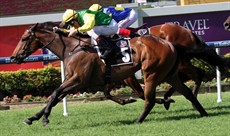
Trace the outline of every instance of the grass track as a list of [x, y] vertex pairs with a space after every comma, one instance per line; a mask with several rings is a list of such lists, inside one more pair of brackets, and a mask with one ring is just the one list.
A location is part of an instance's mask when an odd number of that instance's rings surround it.
[[173, 97], [176, 103], [171, 105], [170, 111], [165, 110], [162, 105], [156, 105], [145, 121], [141, 124], [135, 124], [134, 122], [143, 110], [144, 103], [141, 99], [137, 102], [129, 105], [121, 106], [111, 101], [86, 103], [80, 104], [74, 104], [68, 105], [69, 117], [62, 117], [62, 104], [57, 105], [53, 110], [50, 117], [50, 124], [46, 127], [42, 127], [41, 120], [35, 122], [30, 127], [22, 123], [24, 119], [33, 115], [43, 107], [37, 107], [28, 109], [24, 109], [4, 111], [0, 111], [0, 136], [229, 136], [230, 134], [229, 128], [230, 124], [230, 93], [228, 92], [222, 94], [223, 98], [223, 103], [216, 103], [216, 93], [205, 94], [201, 94], [197, 97], [209, 114], [209, 117], [201, 118], [198, 112], [194, 110], [189, 102], [183, 96], [177, 96]]

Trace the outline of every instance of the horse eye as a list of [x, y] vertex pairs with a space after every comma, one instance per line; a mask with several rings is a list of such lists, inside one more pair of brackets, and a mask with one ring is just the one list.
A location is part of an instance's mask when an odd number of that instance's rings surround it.
[[23, 41], [23, 42], [27, 40], [27, 37], [23, 38], [20, 40]]
[[25, 37], [21, 39], [23, 42], [29, 40], [27, 39], [31, 39], [31, 36], [26, 36], [28, 37]]

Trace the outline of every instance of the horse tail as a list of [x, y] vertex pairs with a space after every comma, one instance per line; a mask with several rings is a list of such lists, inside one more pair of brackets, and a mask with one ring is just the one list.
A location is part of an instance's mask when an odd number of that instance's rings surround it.
[[194, 34], [194, 36], [196, 40], [197, 45], [200, 45], [198, 49], [197, 49], [193, 52], [189, 52], [193, 55], [192, 56], [198, 59], [200, 59], [208, 63], [209, 65], [214, 66], [218, 66], [220, 70], [220, 71], [225, 73], [225, 67], [227, 64], [225, 59], [220, 56], [216, 53], [215, 49], [207, 45], [202, 39], [203, 38], [201, 38]]
[[225, 77], [226, 75], [226, 77], [230, 77], [230, 70], [228, 69], [230, 66], [230, 57], [225, 57], [227, 58], [223, 58], [225, 63], [226, 69]]

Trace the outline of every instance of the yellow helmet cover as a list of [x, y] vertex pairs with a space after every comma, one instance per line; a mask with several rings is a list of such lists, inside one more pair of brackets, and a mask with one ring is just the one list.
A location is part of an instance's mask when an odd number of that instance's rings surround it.
[[78, 15], [76, 11], [72, 9], [67, 9], [63, 15], [63, 17], [62, 21], [66, 23], [67, 22], [68, 22], [73, 19], [76, 19]]
[[124, 9], [125, 8], [120, 5], [116, 5], [115, 10], [119, 11], [123, 11]]
[[89, 10], [94, 11], [102, 11], [102, 6], [98, 4], [94, 4], [90, 6]]

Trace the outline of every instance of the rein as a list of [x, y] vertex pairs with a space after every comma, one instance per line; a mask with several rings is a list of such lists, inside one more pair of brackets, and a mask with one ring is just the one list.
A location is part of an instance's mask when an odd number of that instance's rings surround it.
[[[68, 57], [78, 52], [79, 51], [83, 50], [87, 48], [92, 48], [88, 45], [93, 45], [91, 43], [86, 41], [82, 40], [80, 36], [76, 37], [78, 36], [70, 36], [73, 38], [79, 41], [77, 45], [69, 52], [67, 57]], [[62, 37], [64, 35], [60, 34], [59, 33], [59, 38], [60, 38], [62, 43], [64, 47], [63, 51], [62, 52], [63, 58], [65, 56], [65, 52], [64, 54], [66, 47], [66, 45]], [[81, 45], [81, 42], [86, 43], [86, 45]], [[76, 50], [79, 45], [80, 47], [80, 49]]]
[[56, 34], [51, 41], [47, 44], [42, 46], [41, 48], [44, 48], [51, 44], [55, 39], [56, 38]]
[[[35, 41], [36, 40], [43, 44], [44, 45], [40, 48], [45, 48], [49, 45], [55, 40], [56, 36], [56, 34], [51, 41], [45, 45], [36, 37], [35, 32], [36, 31], [30, 31], [32, 30], [28, 31], [32, 34], [31, 35], [35, 37]], [[37, 30], [37, 32], [43, 32], [53, 34], [48, 31], [41, 30]]]
[[[73, 38], [78, 40], [80, 42], [71, 50], [73, 51], [70, 51], [69, 55], [71, 55], [75, 53], [76, 52], [78, 52], [74, 50], [79, 46], [80, 46], [82, 50], [83, 49], [90, 48], [90, 44], [91, 46], [92, 44], [93, 43], [82, 40], [80, 36], [70, 36]], [[81, 45], [81, 42], [85, 43], [87, 45]]]
[[[27, 52], [31, 52], [26, 49], [33, 40], [40, 42], [43, 46], [40, 48], [45, 48], [54, 42], [54, 41], [56, 37], [56, 33], [53, 37], [52, 40], [50, 40], [47, 44], [43, 44], [40, 40], [35, 34], [36, 32], [47, 33], [52, 34], [52, 33], [48, 31], [46, 29], [44, 30], [26, 30], [28, 31], [30, 35], [26, 38], [22, 40], [27, 41], [26, 46], [24, 46], [24, 51]], [[87, 48], [85, 47], [90, 48], [89, 45], [92, 45], [91, 42], [88, 42], [84, 40], [82, 40], [80, 36], [70, 36], [73, 38], [78, 40], [79, 41], [77, 45], [68, 53], [68, 56], [70, 56], [79, 51], [80, 50], [85, 49]], [[64, 35], [57, 33], [58, 34], [61, 41], [64, 47], [63, 51], [62, 52], [62, 56], [65, 57], [66, 44], [65, 43], [62, 36]], [[76, 51], [77, 46], [78, 48], [80, 45], [81, 49], [77, 50]], [[87, 45], [81, 45], [81, 42], [85, 43]]]

